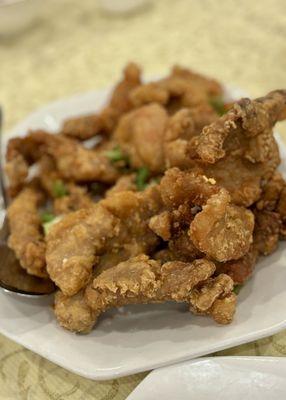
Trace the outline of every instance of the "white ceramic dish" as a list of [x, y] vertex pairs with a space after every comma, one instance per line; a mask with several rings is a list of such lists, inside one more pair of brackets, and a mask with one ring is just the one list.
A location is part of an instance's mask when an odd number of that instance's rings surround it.
[[[52, 298], [37, 300], [26, 299], [0, 292], [0, 333], [59, 365], [80, 375], [97, 380], [109, 379], [159, 367], [197, 357], [273, 334], [286, 327], [286, 292], [285, 288], [286, 276], [286, 262], [285, 243], [281, 243], [278, 252], [260, 261], [254, 276], [240, 292], [236, 318], [230, 326], [218, 326], [208, 318], [195, 316], [186, 311], [186, 306], [174, 304], [131, 306], [118, 311], [114, 310], [107, 312], [91, 334], [85, 336], [75, 335], [64, 330], [57, 325], [51, 308]], [[42, 108], [28, 117], [5, 136], [6, 140], [13, 136], [24, 135], [29, 128], [43, 128], [53, 131], [57, 130], [63, 119], [69, 116], [90, 112], [103, 105], [109, 92], [107, 91], [88, 93], [54, 103]], [[284, 149], [281, 144], [282, 156], [286, 167], [286, 158]], [[234, 92], [232, 96], [236, 97], [240, 93]]]
[[212, 400], [210, 399], [223, 400], [227, 399], [236, 400], [278, 400], [285, 399], [286, 395], [286, 359], [275, 357], [215, 357], [189, 361], [171, 366], [158, 369], [149, 374], [130, 395], [127, 400], [157, 400], [161, 398], [165, 400]]

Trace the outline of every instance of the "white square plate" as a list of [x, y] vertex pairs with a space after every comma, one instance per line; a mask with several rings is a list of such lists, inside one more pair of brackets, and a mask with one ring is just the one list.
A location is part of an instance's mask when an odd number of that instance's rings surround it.
[[[264, 337], [275, 333], [286, 327], [286, 292], [285, 288], [286, 270], [285, 243], [280, 243], [279, 250], [269, 257], [260, 260], [253, 277], [240, 292], [236, 315], [233, 323], [228, 326], [219, 326], [209, 318], [194, 316], [186, 310], [186, 306], [174, 304], [130, 306], [120, 310], [112, 310], [106, 313], [90, 335], [76, 335], [66, 331], [58, 326], [52, 312], [52, 297], [38, 299], [27, 299], [2, 292], [0, 294], [0, 333], [55, 363], [73, 372], [88, 378], [99, 380], [115, 378], [197, 357]], [[23, 135], [31, 128], [43, 128], [55, 132], [63, 120], [69, 116], [92, 112], [103, 105], [108, 95], [108, 91], [88, 93], [50, 104], [31, 115], [4, 137], [6, 141], [13, 136]], [[286, 159], [282, 144], [280, 144], [282, 156], [286, 167]], [[233, 97], [237, 97], [240, 93], [233, 91]]]

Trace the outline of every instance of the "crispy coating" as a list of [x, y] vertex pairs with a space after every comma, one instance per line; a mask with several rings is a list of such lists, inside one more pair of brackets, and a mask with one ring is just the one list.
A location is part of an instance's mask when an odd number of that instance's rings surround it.
[[[57, 169], [53, 158], [46, 154], [41, 157], [39, 161], [39, 175], [40, 183], [43, 189], [46, 193], [53, 201], [53, 210], [55, 214], [64, 214], [84, 208], [89, 207], [94, 203], [86, 187], [84, 186], [79, 186], [70, 181], [71, 182], [63, 182], [61, 177]], [[55, 183], [60, 182], [63, 186], [67, 193], [63, 195], [59, 196], [55, 192]]]
[[[200, 259], [196, 260], [192, 263], [175, 262], [169, 262], [162, 265], [157, 261], [149, 259], [147, 255], [140, 255], [100, 274], [87, 288], [85, 294], [86, 303], [95, 311], [97, 317], [109, 308], [130, 304], [155, 303], [167, 301], [186, 302], [198, 309], [204, 312], [209, 311], [216, 299], [223, 297], [230, 293], [233, 287], [231, 278], [225, 275], [215, 278], [213, 283], [209, 279], [213, 274], [215, 270], [215, 266], [212, 262], [205, 259]], [[196, 286], [202, 283], [202, 286], [200, 290], [204, 292], [205, 302], [195, 295], [196, 291]], [[234, 313], [228, 317], [230, 321]], [[220, 322], [218, 318], [216, 322]]]
[[217, 182], [229, 190], [235, 203], [239, 205], [249, 206], [259, 199], [261, 193], [262, 181], [269, 181], [280, 161], [278, 148], [273, 135], [272, 128], [277, 121], [284, 117], [286, 93], [285, 91], [274, 91], [264, 97], [255, 100], [243, 99], [236, 103], [227, 113], [214, 123], [205, 127], [196, 140], [190, 143], [190, 154], [194, 154], [194, 147], [199, 158], [198, 163], [207, 176], [215, 178]]
[[65, 121], [62, 130], [63, 134], [83, 140], [88, 139], [98, 134], [110, 134], [116, 125], [120, 116], [131, 108], [131, 104], [129, 98], [130, 91], [138, 86], [141, 82], [141, 72], [139, 67], [133, 63], [129, 63], [124, 70], [123, 79], [115, 87], [108, 105], [98, 114], [92, 114], [69, 119]]
[[168, 117], [166, 110], [161, 106], [153, 102], [152, 104], [139, 108], [129, 113], [122, 117], [114, 134], [114, 139], [118, 142], [124, 153], [128, 154], [132, 167], [137, 168], [147, 165], [152, 172], [160, 172], [164, 171], [164, 154], [163, 143]]
[[190, 309], [194, 314], [201, 315], [211, 315], [214, 320], [221, 325], [225, 325], [231, 323], [235, 312], [237, 300], [236, 296], [233, 292], [224, 297], [216, 299], [210, 309], [204, 312], [192, 306]]
[[169, 118], [164, 140], [163, 144], [164, 148], [165, 166], [168, 168], [175, 166], [181, 168], [190, 168], [191, 164], [190, 158], [188, 152], [188, 146], [189, 141], [193, 139], [199, 132], [197, 132], [195, 121], [192, 113], [190, 109], [184, 108], [175, 113], [172, 117]]
[[[175, 219], [173, 225], [176, 229], [175, 236], [179, 234], [180, 240], [177, 236], [177, 246], [182, 253], [182, 244], [185, 243], [186, 253], [195, 247], [197, 250], [218, 261], [226, 261], [242, 257], [248, 250], [252, 242], [252, 236], [254, 225], [254, 218], [252, 212], [243, 208], [231, 204], [231, 200], [230, 196], [226, 190], [219, 187], [212, 179], [208, 179], [204, 176], [189, 172], [184, 172], [174, 168], [167, 171], [161, 181], [160, 188], [162, 199], [166, 207], [168, 207], [171, 213], [171, 219]], [[189, 244], [185, 233], [180, 238], [180, 231], [184, 231], [188, 228], [190, 240], [193, 244]], [[195, 208], [202, 205], [202, 210]], [[165, 221], [160, 221], [161, 225]]]
[[285, 182], [281, 174], [277, 171], [276, 171], [271, 178], [264, 187], [259, 200], [256, 204], [256, 208], [259, 210], [265, 210], [274, 211], [278, 205], [279, 200], [282, 192], [285, 186]]
[[110, 212], [100, 205], [94, 205], [94, 206], [68, 214], [51, 229], [47, 236], [47, 248], [46, 252], [47, 270], [50, 277], [62, 291], [66, 295], [70, 296], [76, 293], [87, 284], [92, 272], [92, 269], [98, 260], [96, 254], [103, 251], [107, 240], [117, 234], [119, 230], [119, 221]]
[[265, 210], [263, 211], [255, 211], [255, 221], [254, 240], [254, 244], [259, 253], [263, 255], [268, 255], [275, 251], [278, 245], [281, 222], [279, 214], [275, 212]]
[[148, 226], [148, 218], [152, 213], [156, 213], [161, 204], [155, 188], [151, 188], [144, 193], [120, 192], [103, 200], [91, 207], [69, 214], [53, 227], [47, 237], [47, 250], [46, 254], [47, 264], [47, 269], [51, 278], [65, 295], [73, 295], [85, 286], [92, 273], [92, 268], [99, 261], [98, 257], [108, 252], [117, 253], [124, 259], [149, 251], [156, 247], [158, 239]]
[[186, 260], [191, 261], [204, 256], [204, 253], [199, 250], [191, 239], [188, 233], [188, 229], [180, 231], [176, 234], [172, 236], [168, 243], [168, 246], [171, 252], [177, 260]]
[[83, 291], [81, 291], [75, 295], [71, 297], [65, 295], [60, 291], [58, 291], [55, 296], [54, 310], [56, 318], [61, 326], [71, 331], [79, 333], [86, 333], [90, 332], [94, 325], [96, 321], [96, 313], [87, 305], [85, 300]]
[[87, 208], [93, 206], [94, 202], [91, 197], [87, 192], [87, 190], [85, 187], [79, 186], [72, 184], [67, 184], [68, 194], [64, 196], [54, 199], [53, 205], [53, 209], [55, 213], [60, 215], [65, 214], [82, 209], [83, 208]]
[[14, 250], [16, 256], [19, 260], [21, 265], [29, 274], [41, 277], [47, 277], [45, 257], [45, 252], [46, 248], [42, 232], [40, 217], [38, 211], [38, 207], [43, 199], [43, 194], [36, 187], [25, 187], [12, 202], [7, 211], [9, 221], [10, 233], [8, 244], [10, 248]]
[[27, 163], [22, 155], [18, 153], [14, 153], [16, 154], [10, 158], [7, 162], [5, 166], [5, 171], [9, 180], [10, 184], [10, 189], [9, 187], [10, 194], [13, 198], [16, 195], [21, 188], [28, 175], [29, 169], [29, 167]]
[[286, 238], [286, 187], [285, 185], [280, 194], [279, 200], [276, 208], [276, 212], [278, 212], [280, 216], [281, 223], [280, 230], [280, 236], [283, 240], [284, 239]]
[[[70, 180], [75, 182], [90, 181], [99, 181], [109, 183], [113, 183], [119, 176], [118, 170], [111, 164], [104, 151], [98, 150], [92, 150], [84, 148], [81, 144], [74, 140], [63, 136], [50, 134], [44, 131], [35, 131], [16, 142], [10, 142], [10, 150], [7, 154], [7, 158], [9, 162], [13, 162], [13, 155], [20, 153], [25, 159], [27, 165], [31, 164], [38, 160], [41, 156], [46, 155], [53, 159], [54, 167], [48, 165], [47, 159], [43, 163], [41, 159], [43, 171], [49, 171], [49, 175], [46, 179], [51, 181], [51, 176], [58, 176], [66, 180]], [[12, 147], [17, 144], [17, 148]], [[42, 172], [41, 176], [45, 175]]]
[[210, 97], [222, 95], [223, 90], [219, 83], [182, 67], [176, 66], [173, 69], [170, 75], [161, 80], [154, 82], [143, 84], [132, 90], [130, 94], [130, 99], [134, 106], [137, 107], [155, 102], [164, 106], [172, 112], [184, 107], [195, 107], [203, 103], [208, 103]]
[[241, 258], [237, 260], [233, 260], [223, 263], [216, 263], [216, 274], [225, 274], [229, 275], [232, 279], [235, 285], [239, 284], [240, 285], [244, 284], [252, 275], [258, 258], [258, 251], [255, 246], [251, 246], [250, 250]]
[[115, 194], [116, 193], [124, 191], [136, 191], [137, 189], [135, 182], [135, 174], [127, 174], [129, 175], [124, 175], [120, 177], [112, 187], [105, 192], [105, 197], [109, 197]]
[[155, 103], [152, 103], [138, 108], [126, 114], [121, 118], [113, 136], [114, 141], [118, 143], [123, 152], [128, 155], [130, 164], [133, 168], [148, 167], [152, 173], [159, 173], [163, 172], [168, 168], [174, 166], [182, 168], [188, 168], [196, 166], [189, 156], [189, 143], [199, 134], [201, 127], [201, 122], [198, 130], [198, 121], [195, 120], [195, 112], [187, 108], [181, 109], [169, 117], [167, 112], [162, 105]]
[[252, 236], [254, 225], [254, 217], [252, 212], [241, 207], [230, 204], [231, 197], [223, 188], [219, 193], [212, 196], [203, 207], [201, 212], [196, 215], [190, 226], [189, 234], [196, 247], [210, 257], [222, 262], [241, 258], [248, 251], [252, 241]]
[[204, 176], [193, 172], [182, 171], [177, 168], [171, 168], [165, 172], [165, 174], [160, 183], [160, 191], [164, 204], [171, 209], [176, 209], [185, 204], [190, 204], [192, 208], [195, 205], [200, 206], [206, 203], [209, 197], [218, 192], [220, 188], [216, 185], [215, 181]]
[[5, 171], [9, 180], [9, 192], [12, 198], [22, 189], [27, 177], [29, 173], [29, 166], [39, 160], [42, 155], [42, 136], [40, 135], [35, 137], [34, 140], [30, 140], [29, 134], [28, 136], [15, 138], [10, 139], [8, 143], [6, 155], [6, 160]]
[[[204, 128], [202, 134], [199, 138], [196, 151], [204, 162], [213, 163], [225, 156], [227, 152], [237, 151], [237, 143], [233, 143], [239, 139], [241, 148], [242, 155], [251, 162], [266, 161], [269, 151], [269, 143], [272, 139], [272, 134], [271, 130], [274, 125], [280, 118], [286, 106], [286, 92], [279, 91], [275, 91], [262, 98], [252, 101], [248, 99], [243, 99], [234, 104], [233, 108], [216, 122], [209, 126]], [[244, 141], [245, 137], [249, 140]]]
[[154, 232], [164, 240], [166, 241], [170, 239], [171, 238], [172, 218], [171, 213], [168, 211], [163, 211], [163, 212], [150, 218], [149, 225], [150, 229]]
[[53, 198], [54, 196], [54, 189], [53, 191], [55, 181], [60, 180], [62, 179], [56, 167], [56, 164], [54, 160], [51, 156], [47, 154], [43, 154], [41, 158], [40, 158], [38, 162], [39, 174], [39, 178], [42, 189], [44, 190], [49, 197]]
[[115, 182], [119, 175], [118, 171], [110, 162], [105, 153], [99, 150], [91, 150], [85, 148], [75, 141], [58, 135], [51, 135], [47, 140], [47, 152], [54, 158], [57, 168], [61, 177], [68, 180], [72, 180], [76, 182], [87, 181], [97, 181], [109, 183]]

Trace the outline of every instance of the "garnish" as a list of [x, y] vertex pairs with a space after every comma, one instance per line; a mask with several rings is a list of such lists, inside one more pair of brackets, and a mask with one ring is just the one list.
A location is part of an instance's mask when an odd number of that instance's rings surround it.
[[135, 182], [138, 190], [140, 191], [144, 190], [147, 186], [148, 185], [146, 181], [148, 180], [149, 176], [150, 173], [148, 168], [146, 167], [142, 167], [138, 169], [136, 175]]
[[233, 291], [236, 295], [238, 295], [243, 286], [244, 285], [238, 284], [234, 286]]
[[221, 116], [226, 113], [227, 110], [226, 109], [222, 97], [218, 96], [210, 98], [209, 102], [210, 104], [217, 113], [217, 114]]
[[114, 163], [121, 161], [124, 161], [126, 165], [128, 162], [128, 156], [122, 152], [122, 151], [118, 145], [111, 150], [107, 151], [105, 154], [113, 164]]
[[52, 191], [54, 197], [58, 198], [66, 196], [68, 194], [68, 190], [62, 180], [57, 180], [53, 182]]
[[45, 212], [41, 214], [41, 219], [42, 223], [44, 223], [51, 222], [55, 217], [55, 215], [49, 212]]
[[[59, 222], [62, 218], [62, 216], [53, 216], [53, 218], [46, 222], [42, 224], [45, 236], [46, 235], [47, 235], [50, 230], [52, 226]], [[52, 215], [51, 213], [50, 215]]]

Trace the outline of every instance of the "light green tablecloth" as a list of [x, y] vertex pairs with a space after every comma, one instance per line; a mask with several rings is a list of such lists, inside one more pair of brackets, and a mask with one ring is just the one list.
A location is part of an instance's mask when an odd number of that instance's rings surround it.
[[[0, 38], [0, 100], [5, 112], [5, 129], [9, 128], [37, 107], [61, 97], [106, 86], [115, 81], [127, 61], [134, 60], [142, 64], [147, 74], [162, 74], [174, 63], [180, 63], [216, 77], [225, 82], [241, 87], [253, 96], [262, 95], [269, 90], [286, 86], [286, 5], [284, 0], [251, 1], [209, 0], [154, 0], [149, 7], [140, 13], [128, 16], [111, 17], [98, 10], [96, 0], [79, 1], [73, 0], [46, 0], [48, 8], [46, 17], [36, 25], [20, 35], [8, 38]], [[68, 399], [123, 400], [142, 379], [145, 374], [100, 383], [87, 380], [74, 375], [0, 336], [0, 399], [59, 400]], [[286, 355], [286, 334], [283, 332], [270, 338], [219, 353], [230, 355]], [[286, 129], [281, 126], [280, 131], [286, 134]]]

